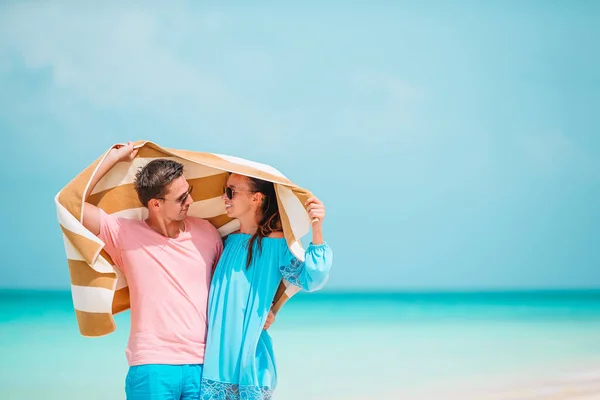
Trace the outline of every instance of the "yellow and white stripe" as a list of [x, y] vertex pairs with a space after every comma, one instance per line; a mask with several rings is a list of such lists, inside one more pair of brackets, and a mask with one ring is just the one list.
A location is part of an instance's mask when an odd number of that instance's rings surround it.
[[[221, 198], [229, 171], [273, 182], [275, 185], [285, 238], [292, 253], [300, 259], [304, 260], [304, 250], [299, 239], [309, 232], [311, 223], [303, 203], [313, 194], [289, 181], [282, 173], [270, 166], [231, 156], [209, 153], [163, 148], [151, 142], [142, 141], [134, 143], [139, 152], [133, 161], [117, 163], [98, 183], [92, 192], [88, 193], [90, 183], [107, 152], [78, 175], [58, 193], [55, 199], [58, 220], [61, 227], [70, 274], [73, 302], [80, 331], [83, 336], [95, 337], [109, 334], [116, 329], [113, 315], [129, 308], [129, 293], [126, 278], [103, 249], [104, 243], [82, 225], [83, 205], [85, 201], [98, 206], [108, 213], [131, 219], [145, 219], [148, 211], [140, 202], [134, 189], [134, 178], [138, 169], [154, 159], [165, 158], [174, 160], [184, 165], [184, 175], [193, 188], [192, 196], [195, 202], [189, 208], [188, 215], [209, 220], [223, 237], [239, 228], [239, 223], [227, 216]], [[283, 280], [276, 295], [274, 309], [277, 313], [285, 302], [299, 290]]]

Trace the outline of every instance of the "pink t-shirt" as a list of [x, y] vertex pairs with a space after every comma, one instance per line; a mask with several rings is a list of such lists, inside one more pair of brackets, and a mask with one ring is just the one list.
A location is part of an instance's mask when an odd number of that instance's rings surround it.
[[105, 244], [105, 249], [127, 278], [131, 305], [131, 329], [126, 354], [129, 365], [156, 364], [203, 364], [206, 339], [208, 294], [213, 270], [223, 249], [222, 239], [212, 224], [205, 220], [189, 217], [185, 221], [185, 230], [175, 239], [165, 237], [149, 227], [145, 221], [118, 218], [101, 211], [101, 227], [99, 237]]

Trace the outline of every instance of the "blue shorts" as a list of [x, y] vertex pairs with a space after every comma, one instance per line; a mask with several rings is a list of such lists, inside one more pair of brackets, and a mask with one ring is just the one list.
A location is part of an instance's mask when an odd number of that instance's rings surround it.
[[126, 379], [125, 386], [126, 396], [127, 400], [195, 400], [199, 399], [203, 364], [183, 365], [147, 364], [147, 365], [130, 366]]

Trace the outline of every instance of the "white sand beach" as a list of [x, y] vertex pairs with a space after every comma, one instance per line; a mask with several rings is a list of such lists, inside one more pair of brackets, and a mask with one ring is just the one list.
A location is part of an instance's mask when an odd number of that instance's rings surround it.
[[530, 382], [518, 381], [507, 385], [505, 389], [497, 389], [486, 393], [481, 392], [484, 397], [476, 397], [480, 399], [499, 400], [521, 400], [554, 399], [587, 400], [600, 399], [600, 363], [594, 367], [570, 372], [557, 372], [541, 378], [531, 380]]
[[423, 388], [409, 392], [398, 392], [376, 397], [380, 399], [441, 400], [600, 400], [600, 363], [583, 367], [557, 370], [533, 373], [522, 376], [503, 375], [481, 379], [474, 383], [458, 382], [438, 383], [429, 388]]

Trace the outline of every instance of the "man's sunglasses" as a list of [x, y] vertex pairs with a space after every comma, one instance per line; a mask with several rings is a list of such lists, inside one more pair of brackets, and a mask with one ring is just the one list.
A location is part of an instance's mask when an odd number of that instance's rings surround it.
[[232, 200], [236, 192], [237, 193], [256, 193], [256, 191], [251, 191], [237, 190], [233, 189], [230, 187], [227, 186], [223, 188], [226, 196], [229, 200]]
[[190, 185], [187, 191], [182, 195], [178, 198], [174, 200], [172, 200], [164, 198], [157, 198], [161, 200], [168, 201], [166, 200], [173, 201], [179, 203], [181, 207], [183, 207], [188, 197], [191, 193], [193, 189], [193, 187], [194, 186]]

